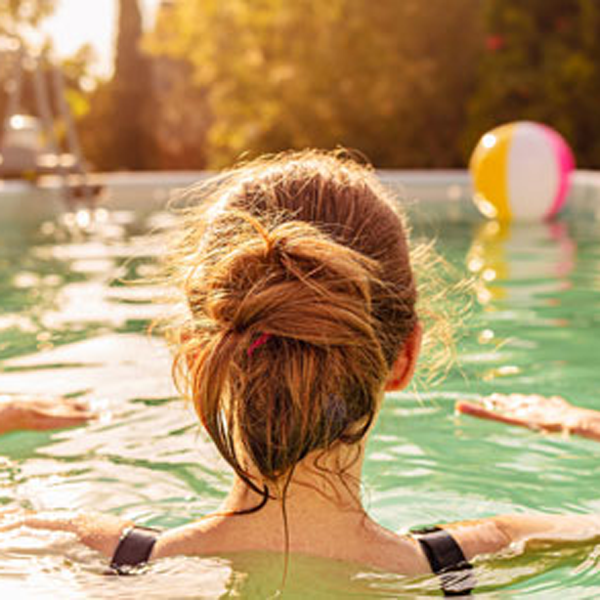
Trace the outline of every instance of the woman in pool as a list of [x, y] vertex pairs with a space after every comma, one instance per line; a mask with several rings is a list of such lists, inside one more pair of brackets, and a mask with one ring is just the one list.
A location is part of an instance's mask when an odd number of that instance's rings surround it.
[[446, 592], [470, 589], [469, 560], [478, 555], [498, 552], [511, 544], [534, 539], [579, 540], [600, 537], [600, 516], [505, 516], [452, 524], [412, 535], [398, 535], [375, 523], [361, 503], [361, 471], [367, 439], [387, 391], [400, 390], [409, 385], [419, 356], [422, 329], [416, 309], [417, 295], [403, 220], [372, 173], [365, 168], [329, 155], [305, 152], [250, 164], [223, 176], [199, 197], [199, 206], [190, 211], [184, 233], [171, 262], [171, 280], [184, 294], [187, 305], [183, 322], [170, 325], [169, 336], [175, 346], [174, 376], [194, 405], [200, 421], [235, 474], [233, 485], [220, 513], [158, 535], [136, 527], [119, 517], [81, 514], [68, 519], [15, 513], [4, 514], [4, 529], [24, 525], [75, 532], [86, 544], [111, 558], [116, 569], [174, 555], [210, 555], [247, 550], [268, 550], [307, 554], [354, 562], [408, 575], [439, 572]]

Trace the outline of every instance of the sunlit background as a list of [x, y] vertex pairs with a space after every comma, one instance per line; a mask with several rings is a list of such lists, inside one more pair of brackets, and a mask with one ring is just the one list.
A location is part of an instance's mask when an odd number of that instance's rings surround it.
[[[6, 117], [14, 80], [15, 43], [22, 43], [25, 57], [39, 59], [38, 66], [49, 73], [52, 65], [59, 66], [65, 80], [66, 96], [87, 164], [97, 171], [210, 169], [230, 165], [240, 158], [293, 148], [351, 148], [381, 168], [464, 168], [477, 139], [498, 124], [518, 120], [540, 121], [556, 129], [573, 148], [580, 168], [600, 166], [600, 113], [596, 106], [600, 91], [600, 2], [576, 0], [525, 3], [514, 0], [305, 0], [299, 3], [286, 0], [229, 0], [217, 3], [198, 0], [5, 0], [0, 3], [0, 113]], [[26, 62], [19, 113], [37, 117], [34, 78], [31, 61]], [[65, 126], [54, 127], [63, 142]]]
[[[88, 44], [93, 48], [97, 63], [91, 68], [100, 76], [107, 77], [111, 74], [113, 65], [113, 45], [117, 21], [117, 8], [115, 0], [58, 0], [55, 12], [42, 23], [41, 30], [51, 36], [57, 54], [62, 58], [66, 58], [74, 54], [81, 46]], [[145, 29], [151, 29], [158, 4], [160, 0], [141, 0], [140, 5], [143, 15]]]

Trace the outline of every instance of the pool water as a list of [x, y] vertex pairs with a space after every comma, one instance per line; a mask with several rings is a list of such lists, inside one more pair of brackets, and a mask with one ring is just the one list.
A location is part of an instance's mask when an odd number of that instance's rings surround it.
[[[189, 522], [217, 508], [227, 490], [231, 475], [198, 428], [191, 410], [178, 397], [170, 381], [169, 355], [160, 339], [146, 334], [147, 323], [166, 309], [159, 300], [163, 291], [150, 282], [174, 217], [162, 212], [101, 211], [90, 227], [87, 217], [68, 215], [52, 220], [0, 221], [0, 394], [70, 394], [88, 400], [101, 416], [85, 427], [52, 433], [13, 433], [0, 437], [0, 504], [52, 511], [79, 509], [113, 512], [150, 526], [171, 527]], [[398, 532], [417, 526], [511, 512], [600, 513], [600, 444], [585, 439], [551, 436], [454, 415], [454, 401], [497, 392], [560, 394], [579, 405], [599, 408], [597, 367], [600, 350], [600, 224], [586, 219], [543, 225], [503, 228], [479, 222], [451, 222], [430, 211], [416, 219], [415, 236], [437, 236], [441, 253], [465, 276], [474, 277], [476, 297], [459, 344], [457, 363], [443, 382], [432, 389], [421, 384], [404, 393], [389, 394], [368, 450], [364, 491], [366, 505], [381, 523]], [[171, 559], [154, 563], [143, 577], [107, 578], [105, 561], [64, 534], [17, 531], [0, 538], [0, 597], [62, 598], [265, 598], [275, 595], [281, 579], [281, 555], [265, 553], [241, 554], [220, 557]], [[517, 549], [477, 563], [478, 597], [596, 598], [600, 587], [600, 543], [538, 548], [525, 556]], [[440, 594], [435, 577], [409, 579], [338, 562], [293, 556], [283, 598], [400, 598]]]

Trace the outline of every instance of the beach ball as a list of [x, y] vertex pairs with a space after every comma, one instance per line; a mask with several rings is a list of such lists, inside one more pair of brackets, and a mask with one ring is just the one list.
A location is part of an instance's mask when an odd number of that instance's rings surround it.
[[481, 137], [471, 157], [470, 166], [474, 187], [474, 201], [478, 208], [485, 216], [502, 221], [531, 221], [549, 219], [556, 215], [564, 205], [569, 186], [570, 174], [574, 167], [573, 154], [564, 139], [554, 129], [538, 123], [524, 121], [506, 124], [496, 128]]

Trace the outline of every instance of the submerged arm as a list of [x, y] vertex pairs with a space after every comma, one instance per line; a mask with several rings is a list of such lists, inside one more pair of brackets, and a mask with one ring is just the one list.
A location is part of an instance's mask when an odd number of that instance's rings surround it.
[[479, 402], [467, 401], [460, 401], [456, 403], [456, 411], [460, 413], [513, 425], [521, 426], [547, 432], [559, 432], [580, 435], [600, 442], [600, 411], [577, 407], [560, 397], [545, 397], [537, 395], [528, 395], [514, 394], [508, 395], [494, 394], [483, 399]]
[[505, 515], [474, 521], [467, 521], [449, 524], [443, 526], [455, 539], [459, 544], [467, 560], [481, 554], [490, 554], [498, 552], [516, 543], [526, 543], [538, 541], [561, 543], [600, 540], [600, 515]]
[[53, 514], [35, 513], [21, 509], [8, 509], [0, 512], [0, 533], [22, 527], [71, 533], [76, 535], [81, 542], [96, 551], [109, 558], [113, 556], [123, 531], [134, 525], [131, 521], [111, 515], [105, 515], [97, 513], [57, 513]]
[[69, 427], [83, 424], [93, 417], [87, 406], [79, 401], [66, 398], [41, 399], [4, 396], [0, 396], [0, 434], [16, 430], [44, 430]]

